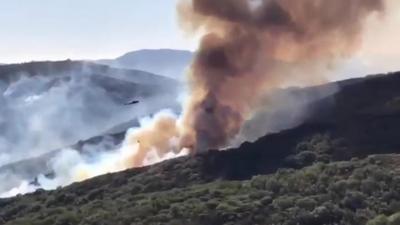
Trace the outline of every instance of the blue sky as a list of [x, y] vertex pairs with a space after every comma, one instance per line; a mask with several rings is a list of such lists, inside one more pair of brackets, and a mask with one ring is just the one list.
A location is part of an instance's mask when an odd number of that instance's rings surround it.
[[5, 63], [49, 59], [53, 60], [70, 58], [75, 59], [85, 58], [90, 59], [115, 57], [128, 51], [145, 48], [195, 49], [195, 42], [186, 37], [179, 29], [177, 21], [175, 7], [177, 0], [0, 0], [0, 62]]

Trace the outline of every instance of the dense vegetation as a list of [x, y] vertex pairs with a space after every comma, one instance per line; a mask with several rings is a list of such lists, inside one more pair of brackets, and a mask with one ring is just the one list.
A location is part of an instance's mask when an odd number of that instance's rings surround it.
[[364, 224], [371, 225], [400, 225], [400, 88], [400, 74], [392, 74], [338, 83], [340, 89], [335, 95], [316, 103], [318, 111], [303, 124], [293, 129], [266, 136], [253, 143], [245, 143], [238, 148], [227, 151], [211, 151], [202, 155], [175, 159], [156, 165], [102, 176], [58, 190], [48, 192], [41, 190], [29, 195], [0, 200], [0, 224], [24, 225], [28, 224], [71, 225], [126, 225], [150, 225], [154, 224], [185, 225], [271, 225], [275, 224], [290, 225], [333, 225], [337, 224], [354, 225]]
[[28, 196], [20, 196], [15, 199], [1, 201], [1, 218], [10, 224], [122, 224], [294, 224], [312, 225], [317, 224], [364, 224], [374, 217], [369, 224], [380, 224], [375, 221], [400, 211], [400, 171], [395, 169], [400, 157], [393, 155], [384, 155], [380, 156], [372, 156], [367, 159], [333, 163], [318, 163], [300, 170], [282, 169], [271, 175], [259, 175], [245, 181], [218, 181], [202, 184], [195, 184], [184, 187], [171, 188], [171, 180], [162, 176], [145, 179], [139, 174], [125, 172], [117, 176], [110, 175], [95, 179], [89, 183], [74, 185], [65, 189], [48, 193], [40, 191]]

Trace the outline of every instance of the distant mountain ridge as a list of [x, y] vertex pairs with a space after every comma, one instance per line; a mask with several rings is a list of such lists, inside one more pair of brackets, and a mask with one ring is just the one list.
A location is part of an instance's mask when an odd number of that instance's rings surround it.
[[0, 65], [0, 80], [8, 83], [17, 80], [22, 76], [26, 76], [30, 77], [38, 75], [49, 76], [56, 74], [67, 74], [73, 72], [79, 71], [83, 73], [93, 73], [137, 83], [153, 85], [177, 84], [172, 80], [162, 76], [145, 71], [130, 69], [120, 69], [111, 67], [106, 65], [98, 64], [92, 62], [82, 61], [65, 60], [63, 61], [42, 61], [25, 63]]
[[115, 59], [111, 59], [99, 60], [95, 61], [96, 63], [103, 64], [118, 68], [133, 69], [141, 70], [146, 71], [153, 73], [158, 74], [171, 78], [179, 80], [183, 80], [185, 70], [190, 64], [193, 58], [193, 52], [188, 51], [184, 50], [162, 49], [145, 49], [141, 50], [129, 52]]

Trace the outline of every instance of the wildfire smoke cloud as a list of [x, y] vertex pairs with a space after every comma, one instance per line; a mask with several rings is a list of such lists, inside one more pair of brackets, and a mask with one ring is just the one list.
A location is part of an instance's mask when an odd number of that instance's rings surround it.
[[[188, 102], [184, 106], [184, 114], [179, 118], [167, 113], [160, 113], [154, 118], [128, 134], [120, 155], [107, 166], [103, 166], [106, 172], [117, 171], [127, 168], [145, 166], [175, 156], [222, 147], [238, 134], [244, 122], [255, 108], [261, 96], [274, 88], [300, 77], [309, 83], [322, 78], [319, 73], [311, 73], [313, 69], [329, 64], [352, 54], [360, 47], [364, 22], [374, 12], [384, 12], [384, 0], [337, 0], [333, 1], [319, 0], [252, 0], [194, 0], [190, 1], [182, 0], [178, 7], [183, 27], [190, 32], [200, 31], [205, 33], [201, 41], [200, 47], [192, 64], [189, 76], [190, 89]], [[92, 168], [79, 167], [77, 174], [78, 180], [83, 180], [98, 174], [91, 172]], [[289, 72], [294, 69], [296, 73]]]
[[[200, 46], [190, 71], [190, 103], [187, 105], [183, 120], [185, 134], [180, 145], [197, 151], [222, 147], [239, 132], [242, 124], [256, 105], [260, 95], [264, 94], [273, 88], [299, 78], [312, 82], [321, 78], [319, 73], [311, 73], [313, 69], [329, 66], [337, 61], [352, 55], [361, 45], [364, 24], [371, 14], [384, 12], [385, 4], [384, 0], [337, 0], [333, 1], [321, 0], [196, 0], [190, 1], [182, 0], [178, 7], [182, 27], [189, 33], [201, 32], [203, 35]], [[298, 73], [289, 73], [290, 70]]]

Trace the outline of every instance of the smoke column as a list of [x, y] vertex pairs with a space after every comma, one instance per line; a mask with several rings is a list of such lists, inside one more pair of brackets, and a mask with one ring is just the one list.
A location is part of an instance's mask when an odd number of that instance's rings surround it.
[[385, 5], [383, 0], [337, 0], [333, 1], [321, 0], [198, 0], [188, 1], [182, 0], [178, 7], [182, 27], [191, 34], [199, 33], [204, 34], [190, 72], [190, 98], [182, 122], [184, 133], [181, 142], [181, 146], [189, 148], [195, 152], [223, 146], [240, 131], [241, 126], [256, 106], [260, 96], [272, 89], [299, 79], [311, 83], [323, 80], [320, 68], [326, 68], [351, 55], [361, 46], [363, 26], [366, 20], [371, 14], [384, 12]]

